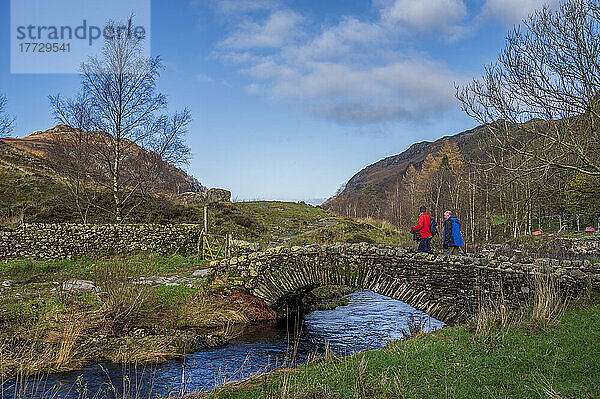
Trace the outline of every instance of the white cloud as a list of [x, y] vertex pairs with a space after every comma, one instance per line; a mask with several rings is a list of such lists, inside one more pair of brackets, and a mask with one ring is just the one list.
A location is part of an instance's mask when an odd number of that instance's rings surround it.
[[367, 67], [343, 63], [315, 62], [298, 67], [270, 58], [259, 64], [254, 65], [243, 71], [260, 82], [248, 85], [248, 91], [254, 94], [265, 93], [273, 99], [289, 101], [297, 104], [311, 114], [340, 123], [349, 123], [362, 125], [396, 120], [425, 121], [455, 106], [453, 82], [464, 79], [452, 73], [442, 64], [427, 60], [414, 58], [386, 64]]
[[561, 2], [561, 0], [486, 0], [482, 10], [482, 18], [497, 19], [508, 24], [517, 24], [526, 18], [536, 10], [540, 9], [545, 5], [552, 7], [558, 6]]
[[282, 50], [282, 55], [289, 60], [301, 63], [316, 60], [335, 60], [353, 54], [359, 54], [359, 53], [372, 55], [372, 50], [376, 48], [389, 39], [390, 32], [377, 23], [363, 22], [351, 17], [346, 17], [338, 24], [324, 29], [318, 34], [308, 40], [300, 46], [289, 47]]
[[355, 67], [350, 65], [326, 63], [314, 65], [312, 70], [293, 80], [274, 78], [271, 93], [276, 97], [296, 100], [303, 104], [308, 111], [321, 117], [341, 123], [365, 124], [396, 120], [424, 121], [456, 105], [453, 94], [453, 82], [459, 78], [442, 65], [425, 60], [412, 59], [368, 68]]
[[[424, 122], [456, 106], [453, 85], [454, 81], [462, 81], [461, 77], [453, 73], [442, 63], [433, 61], [426, 55], [414, 51], [402, 51], [397, 48], [401, 40], [397, 25], [391, 24], [393, 13], [370, 22], [349, 16], [343, 17], [336, 23], [311, 32], [305, 30], [306, 20], [292, 10], [280, 10], [272, 11], [265, 20], [245, 19], [220, 44], [220, 57], [238, 65], [241, 72], [252, 79], [245, 87], [249, 93], [268, 97], [276, 101], [287, 101], [313, 115], [340, 123], [363, 125], [399, 120]], [[445, 20], [447, 33], [451, 34], [453, 28], [451, 24], [463, 18], [466, 11], [459, 11], [456, 15]], [[414, 14], [410, 21], [425, 29], [425, 23], [418, 20], [425, 17]], [[395, 6], [404, 0], [396, 0]]]
[[222, 47], [234, 49], [279, 48], [297, 38], [301, 33], [299, 25], [302, 21], [302, 17], [298, 14], [289, 10], [282, 10], [272, 12], [264, 23], [258, 23], [252, 20], [248, 19], [241, 23], [234, 32], [221, 43]]
[[382, 14], [382, 19], [391, 24], [406, 24], [410, 27], [423, 31], [444, 31], [464, 20], [467, 15], [467, 8], [463, 0], [396, 0], [388, 7], [383, 9]]

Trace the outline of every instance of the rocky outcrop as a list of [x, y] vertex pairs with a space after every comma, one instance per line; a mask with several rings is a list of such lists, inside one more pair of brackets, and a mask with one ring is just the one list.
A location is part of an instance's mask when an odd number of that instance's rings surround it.
[[93, 281], [72, 279], [65, 282], [61, 285], [62, 292], [67, 293], [75, 294], [95, 292], [99, 292], [100, 290]]
[[431, 255], [411, 253], [405, 249], [387, 246], [374, 246], [363, 243], [299, 247], [277, 247], [248, 255], [210, 263], [220, 273], [225, 273], [229, 276], [237, 276], [239, 284], [270, 306], [277, 307], [285, 304], [288, 299], [322, 285], [345, 285], [357, 288], [364, 288], [400, 300], [447, 323], [462, 322], [475, 312], [481, 298], [493, 298], [502, 293], [509, 307], [518, 307], [524, 305], [530, 297], [533, 274], [546, 269], [555, 276], [563, 292], [567, 295], [576, 295], [588, 286], [600, 288], [600, 264], [593, 264], [588, 261], [562, 261], [550, 259], [526, 259], [510, 261], [508, 257], [492, 255], [485, 257]]
[[227, 190], [218, 188], [212, 188], [206, 192], [205, 197], [205, 198], [208, 203], [225, 202], [230, 202], [231, 200], [231, 192]]

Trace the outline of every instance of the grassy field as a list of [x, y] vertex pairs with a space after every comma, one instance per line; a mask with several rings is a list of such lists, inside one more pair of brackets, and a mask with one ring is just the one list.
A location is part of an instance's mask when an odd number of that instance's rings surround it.
[[366, 242], [372, 244], [385, 244], [399, 246], [416, 246], [408, 232], [401, 232], [389, 223], [368, 219], [335, 218], [331, 218], [329, 225], [321, 226], [310, 231], [297, 235], [288, 242], [292, 245], [325, 244], [340, 242], [357, 243]]
[[[140, 254], [126, 258], [112, 258], [71, 261], [47, 261], [17, 260], [0, 262], [0, 375], [11, 374], [18, 370], [26, 373], [44, 371], [61, 371], [75, 369], [88, 362], [101, 360], [119, 362], [154, 363], [198, 349], [198, 335], [211, 334], [226, 338], [231, 335], [230, 326], [275, 320], [276, 313], [235, 287], [226, 277], [192, 278], [193, 271], [206, 267], [206, 263], [194, 256], [160, 256], [149, 254]], [[96, 291], [79, 292], [65, 289], [72, 279], [89, 280], [95, 284]], [[160, 277], [163, 282], [148, 284], [134, 284], [143, 277]], [[71, 348], [68, 354], [63, 353], [65, 345]], [[121, 353], [123, 347], [129, 348], [128, 354]], [[94, 339], [105, 336], [100, 344]], [[186, 346], [191, 341], [195, 346]]]
[[[216, 335], [226, 338], [236, 334], [239, 326], [274, 321], [278, 315], [261, 301], [248, 295], [244, 289], [235, 285], [235, 277], [210, 275], [204, 278], [193, 276], [193, 271], [208, 267], [206, 262], [194, 256], [160, 256], [152, 254], [138, 254], [124, 258], [113, 258], [52, 261], [16, 260], [0, 262], [0, 364], [0, 375], [10, 374], [18, 370], [28, 373], [71, 370], [91, 361], [150, 363], [158, 362], [198, 349], [198, 346], [185, 349], [186, 341], [197, 342], [196, 335]], [[69, 291], [63, 287], [74, 279], [91, 281], [98, 290], [85, 292]], [[163, 282], [150, 284], [135, 284], [145, 278], [160, 278]], [[87, 348], [98, 345], [97, 337], [103, 337], [102, 347], [91, 354]], [[323, 292], [320, 299], [341, 297], [341, 293]], [[67, 343], [72, 348], [68, 354], [60, 353]], [[120, 350], [126, 346], [131, 357]]]
[[[177, 315], [175, 311], [182, 308], [190, 301], [197, 301], [200, 295], [206, 303], [213, 296], [223, 294], [222, 289], [231, 286], [228, 282], [210, 277], [203, 279], [196, 279], [186, 283], [194, 271], [208, 267], [207, 262], [195, 256], [161, 256], [153, 254], [138, 254], [123, 258], [117, 258], [47, 261], [38, 261], [27, 259], [0, 262], [0, 280], [7, 283], [0, 295], [0, 314], [3, 330], [0, 335], [12, 332], [6, 322], [16, 318], [22, 322], [16, 324], [28, 329], [36, 326], [35, 320], [46, 320], [48, 315], [67, 308], [69, 304], [84, 302], [95, 309], [101, 305], [96, 295], [90, 293], [79, 295], [75, 293], [60, 292], [60, 286], [73, 279], [88, 280], [97, 283], [99, 289], [105, 290], [107, 285], [116, 282], [126, 284], [143, 277], [171, 277], [177, 285], [156, 284], [147, 286], [147, 305], [150, 310], [159, 308], [170, 315], [167, 319], [172, 321]], [[207, 322], [195, 326], [201, 327], [214, 324]], [[32, 316], [24, 323], [23, 317], [28, 315]], [[166, 314], [159, 314], [163, 319]]]
[[[194, 278], [193, 272], [208, 267], [207, 262], [196, 256], [138, 254], [65, 260], [44, 260], [16, 259], [0, 261], [0, 354], [12, 352], [3, 346], [2, 341], [17, 337], [33, 345], [50, 344], [57, 350], [68, 340], [74, 341], [74, 346], [87, 344], [85, 339], [96, 336], [127, 337], [140, 328], [159, 335], [164, 331], [216, 331], [227, 335], [231, 326], [273, 320], [277, 314], [236, 286], [235, 276]], [[300, 203], [268, 202], [217, 203], [210, 207], [210, 231], [214, 233], [233, 233], [234, 237], [267, 245], [300, 245], [312, 243], [359, 242], [402, 244], [404, 237], [390, 225], [368, 220], [355, 220], [336, 217], [320, 208]], [[95, 291], [74, 292], [64, 289], [73, 279], [91, 281], [95, 286]], [[61, 367], [53, 368], [53, 359], [59, 353], [51, 353], [46, 365], [37, 367], [44, 370], [69, 369], [69, 365], [61, 363]], [[142, 278], [163, 278], [161, 283], [143, 285], [134, 283]], [[108, 352], [101, 353], [104, 359], [121, 361], [120, 355]], [[186, 212], [201, 216], [201, 206], [186, 207]], [[325, 301], [331, 308], [342, 302], [341, 295], [333, 295], [337, 301]], [[16, 359], [12, 363], [27, 363], [30, 359], [26, 356]], [[179, 347], [175, 345], [168, 350], [178, 355]], [[77, 325], [76, 334], [67, 328]], [[150, 351], [147, 361], [155, 359]], [[128, 341], [128, 347], [136, 344]]]
[[395, 245], [411, 245], [410, 234], [400, 232], [388, 223], [373, 220], [342, 218], [320, 208], [300, 203], [296, 203], [272, 201], [255, 201], [257, 202], [223, 203], [214, 205], [209, 216], [210, 230], [219, 233], [233, 233], [236, 238], [256, 242], [294, 245], [323, 244], [339, 242], [357, 242], [380, 243]]
[[591, 300], [572, 306], [560, 319], [559, 325], [541, 329], [525, 322], [513, 324], [503, 331], [480, 337], [471, 326], [448, 327], [425, 336], [391, 343], [384, 350], [365, 352], [341, 359], [326, 356], [309, 365], [282, 371], [227, 387], [200, 396], [204, 398], [280, 398], [513, 398], [600, 398], [600, 299], [596, 296]]
[[[84, 258], [75, 260], [35, 260], [27, 259], [5, 260], [0, 262], [0, 282], [8, 282], [8, 286], [0, 289], [0, 324], [4, 328], [0, 335], [7, 335], [16, 331], [36, 329], [39, 323], [45, 324], [52, 314], [64, 312], [74, 303], [81, 303], [93, 311], [102, 305], [94, 295], [86, 294], [80, 298], [76, 295], [66, 296], [60, 290], [61, 284], [71, 279], [89, 280], [96, 282], [105, 279], [110, 269], [117, 269], [121, 278], [130, 280], [151, 276], [189, 278], [195, 270], [206, 268], [208, 263], [195, 256], [142, 254], [117, 257]], [[232, 232], [235, 237], [260, 242], [266, 245], [270, 243], [293, 245], [320, 244], [340, 242], [358, 242], [381, 243], [396, 245], [409, 244], [405, 236], [387, 224], [369, 220], [357, 220], [336, 217], [324, 210], [301, 203], [267, 202], [218, 203], [210, 209], [211, 232], [219, 233]], [[210, 304], [209, 298], [220, 293], [220, 289], [232, 285], [225, 281], [210, 280], [190, 287], [184, 285], [150, 287], [149, 308], [155, 304], [168, 311], [159, 314], [162, 320], [170, 321], [172, 325], [188, 325], [199, 327], [216, 324], [208, 315], [202, 323], [197, 314], [190, 319], [178, 311], [191, 301], [197, 301], [197, 295], [204, 295], [204, 303]], [[220, 315], [214, 318], [226, 324], [232, 320]], [[213, 314], [207, 304], [204, 308], [207, 315]], [[244, 318], [233, 317], [233, 321]], [[225, 313], [234, 314], [228, 309]]]
[[[339, 217], [328, 211], [302, 203], [271, 201], [256, 201], [252, 202], [220, 203], [208, 205], [209, 232], [216, 234], [232, 234], [237, 239], [265, 244], [276, 244], [289, 243], [293, 245], [300, 245], [316, 243], [353, 242], [385, 243], [395, 245], [406, 244], [411, 245], [410, 234], [399, 232], [390, 224], [372, 220], [364, 220]], [[166, 199], [154, 198], [139, 213], [124, 222], [129, 223], [203, 223], [203, 204], [183, 205]], [[49, 223], [72, 222], [81, 223], [76, 214], [62, 203], [64, 209], [56, 210], [51, 206], [46, 207], [48, 214], [41, 215], [40, 211], [36, 210], [34, 215], [25, 218], [24, 222], [38, 222], [43, 221]], [[8, 212], [4, 213], [0, 212], [0, 225], [17, 226], [20, 221], [19, 217], [10, 219], [13, 213]], [[9, 194], [0, 195], [0, 210], [3, 201], [12, 198]], [[111, 223], [111, 219], [97, 219], [92, 218], [91, 222]], [[25, 207], [33, 213], [34, 205]], [[37, 195], [30, 194], [28, 198], [37, 198]], [[51, 215], [58, 215], [55, 219]]]

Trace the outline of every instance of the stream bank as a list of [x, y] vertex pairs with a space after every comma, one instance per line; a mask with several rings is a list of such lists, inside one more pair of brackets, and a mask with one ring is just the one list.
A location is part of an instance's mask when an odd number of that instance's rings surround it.
[[[342, 356], [366, 350], [383, 348], [389, 340], [401, 339], [411, 318], [424, 319], [426, 331], [442, 328], [443, 324], [401, 302], [367, 291], [358, 291], [347, 296], [348, 305], [339, 307], [334, 310], [321, 310], [307, 313], [300, 324], [269, 324], [246, 328], [230, 340], [227, 345], [211, 349], [202, 349], [186, 356], [149, 367], [125, 366], [107, 363], [88, 367], [81, 371], [49, 375], [44, 381], [48, 391], [56, 387], [58, 391], [54, 398], [74, 399], [78, 397], [77, 384], [85, 385], [90, 397], [100, 394], [109, 398], [120, 397], [122, 393], [133, 388], [127, 384], [137, 384], [136, 397], [148, 397], [149, 392], [161, 396], [210, 390], [221, 385], [280, 368], [299, 365], [326, 353]], [[34, 396], [30, 391], [21, 397], [27, 398]], [[12, 393], [7, 385], [5, 393]], [[109, 392], [114, 386], [115, 392]]]

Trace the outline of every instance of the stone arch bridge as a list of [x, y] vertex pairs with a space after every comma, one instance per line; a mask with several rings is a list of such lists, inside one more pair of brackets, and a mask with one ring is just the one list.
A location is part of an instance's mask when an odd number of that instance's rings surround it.
[[509, 307], [517, 307], [525, 303], [531, 294], [531, 282], [534, 271], [542, 267], [555, 275], [564, 294], [576, 295], [590, 285], [598, 288], [600, 284], [600, 264], [593, 264], [588, 261], [562, 261], [551, 259], [523, 259], [519, 261], [501, 256], [484, 257], [431, 255], [411, 253], [405, 249], [381, 245], [377, 246], [364, 244], [311, 245], [304, 247], [279, 247], [210, 263], [219, 275], [228, 275], [237, 285], [242, 285], [253, 295], [264, 300], [270, 307], [280, 307], [291, 298], [323, 285], [345, 285], [369, 290], [404, 302], [446, 323], [461, 323], [476, 311], [479, 298], [498, 296], [501, 291]]

